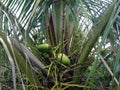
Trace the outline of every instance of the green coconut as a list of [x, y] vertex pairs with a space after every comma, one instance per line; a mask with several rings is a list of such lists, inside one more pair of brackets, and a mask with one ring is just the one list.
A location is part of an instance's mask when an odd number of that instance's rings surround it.
[[39, 51], [42, 52], [47, 52], [51, 50], [51, 46], [49, 44], [45, 43], [44, 44], [40, 44], [36, 46]]
[[69, 57], [62, 53], [59, 53], [57, 58], [58, 62], [63, 64], [66, 65], [70, 65], [70, 59], [68, 58]]

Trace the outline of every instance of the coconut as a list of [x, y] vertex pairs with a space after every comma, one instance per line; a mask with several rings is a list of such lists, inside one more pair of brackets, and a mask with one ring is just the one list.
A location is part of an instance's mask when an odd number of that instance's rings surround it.
[[58, 62], [63, 64], [66, 65], [70, 65], [70, 60], [67, 55], [66, 55], [63, 53], [59, 53], [57, 57]]
[[42, 52], [47, 52], [51, 50], [51, 46], [49, 44], [45, 43], [44, 44], [40, 44], [36, 46], [39, 51]]

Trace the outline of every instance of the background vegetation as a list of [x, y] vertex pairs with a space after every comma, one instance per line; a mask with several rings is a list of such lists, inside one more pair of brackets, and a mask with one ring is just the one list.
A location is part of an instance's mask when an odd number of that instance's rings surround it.
[[[120, 27], [119, 23], [120, 19], [119, 7], [120, 1], [118, 0], [0, 0], [0, 90], [12, 90], [10, 89], [19, 90], [114, 90], [119, 90], [119, 63], [120, 55], [119, 57], [120, 49], [120, 30], [119, 32]], [[58, 61], [58, 53], [63, 53], [70, 59], [70, 64], [66, 65]], [[40, 51], [37, 46], [45, 43], [49, 44], [51, 48], [47, 51]]]

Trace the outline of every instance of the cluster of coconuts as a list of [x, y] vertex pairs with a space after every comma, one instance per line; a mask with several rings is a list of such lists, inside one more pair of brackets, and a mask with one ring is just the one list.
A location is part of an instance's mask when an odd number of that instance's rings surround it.
[[[57, 60], [58, 62], [63, 64], [66, 65], [70, 65], [70, 60], [67, 55], [66, 55], [63, 53], [58, 53], [57, 56]], [[36, 46], [39, 51], [44, 53], [45, 52], [49, 52], [51, 49], [52, 48], [49, 44], [45, 43], [44, 44], [40, 44]]]

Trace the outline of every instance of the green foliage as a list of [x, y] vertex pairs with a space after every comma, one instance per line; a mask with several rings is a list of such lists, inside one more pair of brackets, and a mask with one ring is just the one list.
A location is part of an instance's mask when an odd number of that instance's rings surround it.
[[[120, 1], [116, 0], [114, 1], [110, 0], [106, 1], [100, 0], [0, 0], [0, 21], [1, 19], [0, 26], [0, 35], [7, 46], [9, 52], [15, 63], [15, 67], [16, 75], [17, 83], [16, 81], [17, 88], [34, 90], [38, 89], [39, 90], [43, 89], [48, 90], [59, 90], [57, 89], [66, 90], [75, 90], [79, 89], [90, 90], [94, 90], [109, 89], [117, 84], [114, 75], [116, 75], [115, 70], [120, 58], [119, 55], [120, 51], [119, 42], [120, 44], [119, 30], [115, 30], [113, 26], [114, 22], [118, 16], [119, 12], [119, 7]], [[13, 88], [13, 86], [10, 82], [12, 78], [11, 67], [14, 67], [8, 63], [9, 56], [5, 55], [6, 51], [4, 51], [3, 46], [0, 46], [0, 60], [1, 64], [0, 65], [2, 73], [0, 72], [1, 75], [0, 86], [2, 82], [5, 84], [5, 88], [2, 84], [2, 89], [8, 89], [7, 87]], [[10, 37], [11, 42], [9, 41], [8, 36]], [[2, 45], [2, 42], [0, 42], [0, 45]], [[8, 80], [8, 83], [5, 82]], [[111, 71], [113, 74], [112, 76]]]

